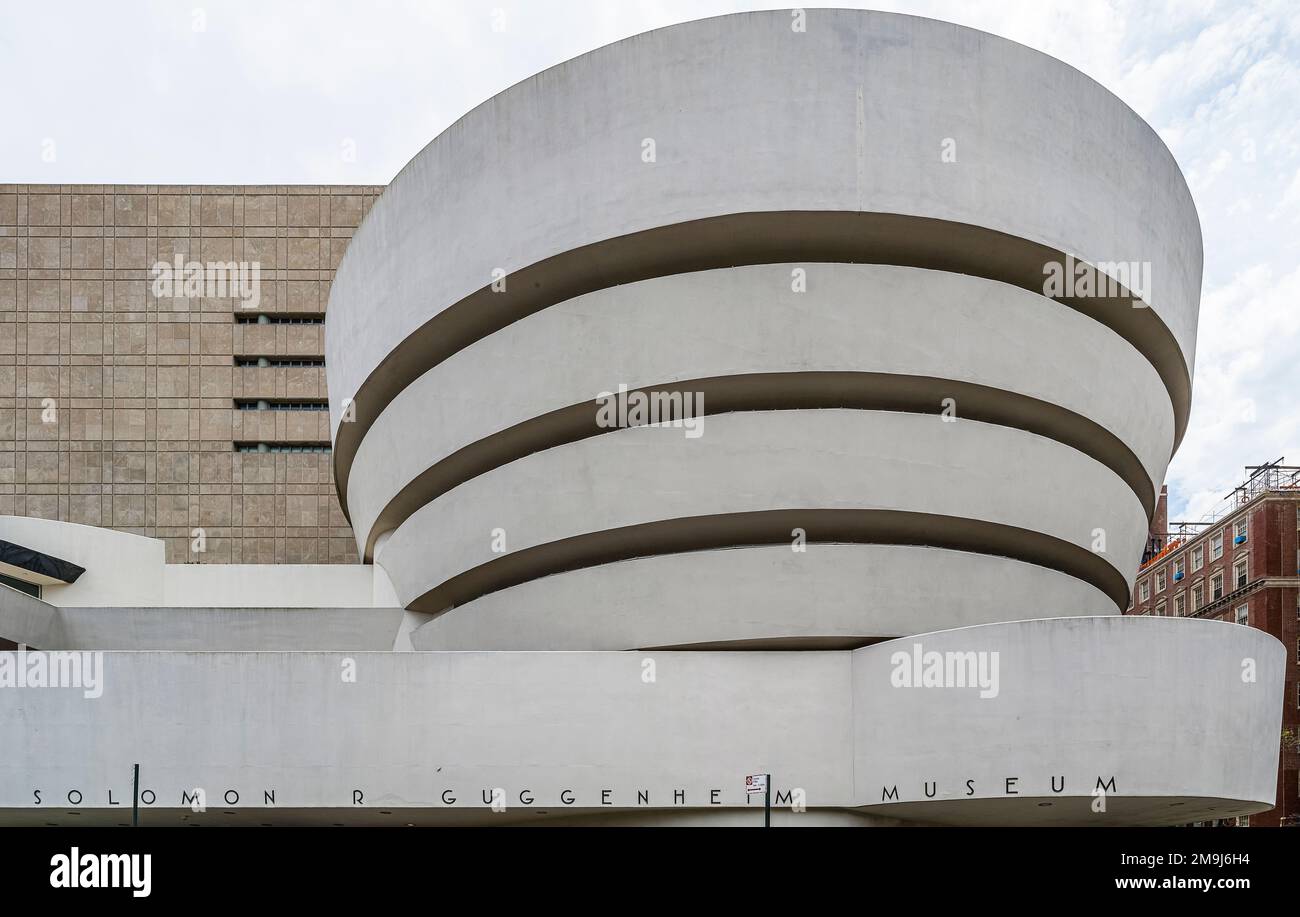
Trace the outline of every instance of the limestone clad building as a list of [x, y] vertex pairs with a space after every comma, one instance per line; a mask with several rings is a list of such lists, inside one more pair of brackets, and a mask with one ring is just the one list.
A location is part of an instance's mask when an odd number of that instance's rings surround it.
[[[381, 188], [346, 186], [160, 186], [0, 185], [0, 512], [99, 526], [162, 539], [170, 563], [355, 563], [356, 549], [332, 485], [324, 371], [323, 313], [334, 268]], [[259, 281], [256, 302], [236, 296], [155, 296], [160, 263], [169, 267], [181, 264], [245, 265], [247, 279]]]

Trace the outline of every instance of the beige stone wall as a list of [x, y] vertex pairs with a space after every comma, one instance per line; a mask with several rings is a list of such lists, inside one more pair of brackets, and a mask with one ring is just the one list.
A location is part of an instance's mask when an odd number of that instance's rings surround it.
[[[316, 403], [326, 399], [324, 369], [313, 366], [240, 367], [238, 359], [323, 360], [323, 324], [239, 324], [240, 315], [309, 317], [323, 315], [334, 270], [354, 230], [382, 188], [353, 186], [100, 186], [0, 185], [0, 512], [110, 527], [166, 540], [169, 562], [238, 563], [356, 562], [356, 547], [336, 501], [329, 452], [238, 452], [235, 444], [329, 443], [327, 411], [236, 410], [237, 401]], [[244, 309], [237, 298], [155, 298], [152, 288], [156, 261], [172, 262], [178, 253], [188, 262], [258, 262], [261, 300], [256, 313]], [[204, 529], [206, 551], [191, 551], [191, 530]]]

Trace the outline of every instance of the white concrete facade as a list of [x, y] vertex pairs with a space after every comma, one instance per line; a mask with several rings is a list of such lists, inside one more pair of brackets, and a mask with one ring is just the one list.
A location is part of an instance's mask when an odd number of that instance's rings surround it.
[[[342, 258], [327, 310], [326, 344], [336, 479], [365, 564], [347, 572], [171, 572], [137, 584], [131, 566], [154, 569], [153, 548], [130, 543], [130, 560], [81, 584], [74, 610], [0, 593], [0, 638], [50, 649], [104, 649], [101, 694], [66, 688], [0, 691], [0, 729], [28, 731], [0, 767], [0, 820], [116, 822], [131, 763], [141, 763], [155, 823], [732, 824], [759, 817], [742, 793], [745, 774], [772, 773], [782, 824], [1172, 824], [1258, 812], [1273, 805], [1285, 650], [1260, 630], [1202, 621], [1122, 618], [1161, 480], [1188, 418], [1202, 256], [1199, 224], [1185, 181], [1155, 132], [1100, 86], [1062, 63], [1003, 39], [929, 19], [860, 11], [808, 10], [806, 31], [792, 31], [789, 11], [743, 14], [673, 26], [600, 49], [521, 82], [470, 112], [417, 155], [380, 198]], [[1050, 289], [1044, 278], [1078, 258], [1084, 281], [1140, 265], [1121, 290]], [[606, 413], [619, 386], [683, 409], [658, 419]], [[49, 537], [93, 574], [78, 538]]]
[[[590, 536], [598, 553], [606, 533], [662, 522], [692, 529], [734, 515], [784, 512], [768, 534], [748, 520], [734, 536], [733, 545], [780, 539], [791, 553], [794, 529], [803, 528], [812, 540], [824, 540], [818, 521], [823, 513], [861, 514], [866, 527], [894, 512], [933, 516], [936, 527], [964, 523], [1017, 528], [1025, 557], [1037, 541], [1058, 545], [1087, 561], [1102, 560], [1106, 569], [1092, 571], [1092, 585], [1112, 591], [1117, 610], [1126, 599], [1129, 574], [1137, 566], [1145, 536], [1145, 516], [1133, 492], [1110, 469], [1052, 440], [1010, 428], [963, 420], [959, 432], [933, 415], [859, 410], [812, 411], [738, 412], [707, 418], [704, 436], [692, 441], [676, 429], [644, 426], [617, 430], [539, 452], [476, 477], [421, 508], [401, 525], [377, 556], [378, 565], [389, 571], [403, 605], [434, 613], [446, 607], [429, 594], [465, 572], [488, 571], [495, 560]], [[1091, 550], [1098, 525], [1111, 526], [1104, 550]], [[493, 529], [502, 531], [507, 553], [494, 553]]]
[[[1075, 446], [1098, 446], [1096, 431], [1082, 428], [1084, 419], [1116, 437], [1133, 455], [1148, 508], [1173, 448], [1174, 416], [1152, 365], [1112, 330], [1068, 307], [1007, 284], [972, 276], [888, 265], [782, 264], [760, 265], [662, 277], [595, 291], [525, 317], [433, 366], [393, 400], [364, 438], [355, 461], [360, 468], [385, 468], [385, 474], [360, 474], [350, 481], [349, 505], [359, 547], [372, 554], [377, 520], [422, 473], [466, 447], [553, 410], [592, 401], [601, 391], [689, 382], [704, 391], [706, 412], [714, 402], [710, 378], [764, 374], [882, 374], [950, 380], [1018, 394], [1072, 414], [1081, 429]], [[791, 279], [802, 270], [808, 289], [794, 293]], [[451, 388], [463, 395], [453, 400], [436, 395]]]
[[74, 582], [42, 585], [42, 600], [54, 606], [169, 608], [219, 607], [240, 608], [397, 607], [398, 603], [385, 572], [369, 565], [168, 564], [162, 540], [104, 528], [28, 517], [0, 516], [0, 540], [11, 541], [80, 565], [87, 571]]
[[[894, 214], [980, 227], [1091, 262], [1150, 261], [1154, 283], [1149, 312], [1177, 343], [1185, 383], [1194, 355], [1202, 254], [1195, 207], [1177, 165], [1154, 131], [1110, 93], [1075, 69], [1005, 39], [938, 21], [885, 13], [817, 9], [803, 33], [792, 33], [788, 11], [718, 17], [649, 32], [591, 52], [522, 82], [478, 106], [432, 142], [394, 179], [352, 241], [335, 277], [327, 318], [332, 423], [348, 464], [355, 434], [387, 406], [366, 397], [367, 380], [403, 370], [393, 353], [429, 320], [505, 275], [605, 240], [732, 214], [830, 212]], [[959, 140], [956, 164], [941, 159], [943, 138]], [[642, 159], [646, 139], [654, 140], [655, 162]], [[341, 427], [345, 400], [358, 419]], [[654, 274], [679, 273], [666, 263]]]
[[373, 565], [283, 565], [167, 564], [162, 540], [97, 527], [26, 517], [0, 516], [0, 539], [79, 565], [86, 570], [71, 584], [30, 576], [20, 569], [11, 573], [42, 584], [40, 600], [0, 585], [0, 640], [46, 650], [187, 650], [236, 651], [329, 649], [352, 650], [390, 650], [397, 646], [403, 611], [386, 573]]
[[[103, 661], [103, 696], [89, 701], [73, 689], [0, 690], [0, 720], [8, 722], [18, 707], [45, 725], [0, 762], [0, 819], [38, 823], [77, 810], [84, 821], [120, 822], [130, 794], [131, 764], [141, 761], [146, 823], [529, 823], [554, 818], [639, 822], [682, 812], [701, 822], [760, 821], [738, 775], [771, 772], [787, 824], [840, 823], [856, 813], [864, 824], [887, 824], [899, 817], [935, 823], [1165, 824], [1266, 809], [1272, 803], [1276, 758], [1241, 754], [1275, 741], [1281, 712], [1274, 700], [1285, 659], [1281, 646], [1261, 631], [1216, 622], [1126, 619], [1113, 616], [999, 624], [912, 637], [851, 651], [715, 653], [107, 653]], [[917, 643], [928, 651], [975, 650], [1001, 653], [997, 697], [982, 698], [977, 688], [896, 687], [892, 656]], [[1241, 660], [1255, 660], [1257, 680], [1242, 680]], [[207, 810], [186, 804], [202, 788]], [[1170, 711], [1169, 696], [1188, 698]]]
[[634, 648], [792, 644], [803, 646], [855, 646], [918, 632], [920, 626], [960, 627], [1004, 621], [1008, 610], [1003, 589], [1008, 581], [1025, 582], [1038, 596], [1033, 612], [1042, 616], [1117, 615], [1115, 604], [1096, 588], [1065, 573], [1005, 557], [909, 545], [824, 544], [798, 558], [786, 544], [660, 555], [583, 568], [534, 580], [481, 597], [466, 605], [463, 613], [445, 615], [417, 629], [411, 640], [418, 650], [545, 650], [559, 645], [574, 650], [618, 650]]

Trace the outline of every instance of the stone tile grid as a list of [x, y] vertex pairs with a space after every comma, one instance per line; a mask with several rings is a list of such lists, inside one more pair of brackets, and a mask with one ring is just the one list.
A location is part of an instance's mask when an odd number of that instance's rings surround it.
[[[328, 453], [240, 454], [232, 446], [247, 420], [258, 435], [329, 437], [323, 415], [284, 412], [253, 418], [234, 410], [234, 398], [324, 399], [324, 372], [317, 368], [235, 368], [235, 356], [322, 357], [321, 325], [235, 325], [238, 302], [231, 299], [156, 299], [149, 270], [157, 260], [258, 261], [261, 265], [261, 312], [322, 313], [334, 270], [352, 233], [382, 188], [361, 186], [182, 186], [0, 185], [0, 511], [111, 527], [164, 539], [170, 562], [356, 562], [355, 546], [334, 494]], [[191, 552], [191, 531], [200, 526], [206, 534], [206, 552]]]

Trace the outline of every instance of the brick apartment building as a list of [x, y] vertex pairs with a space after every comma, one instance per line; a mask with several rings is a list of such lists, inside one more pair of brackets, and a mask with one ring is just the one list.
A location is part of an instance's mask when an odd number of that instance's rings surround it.
[[1281, 752], [1276, 809], [1248, 818], [1250, 826], [1298, 825], [1300, 818], [1300, 753], [1293, 741], [1300, 727], [1300, 468], [1279, 462], [1247, 468], [1248, 479], [1231, 493], [1207, 522], [1168, 524], [1164, 491], [1154, 518], [1147, 553], [1137, 575], [1128, 614], [1210, 618], [1262, 629], [1279, 639], [1288, 651], [1282, 730], [1290, 735]]

